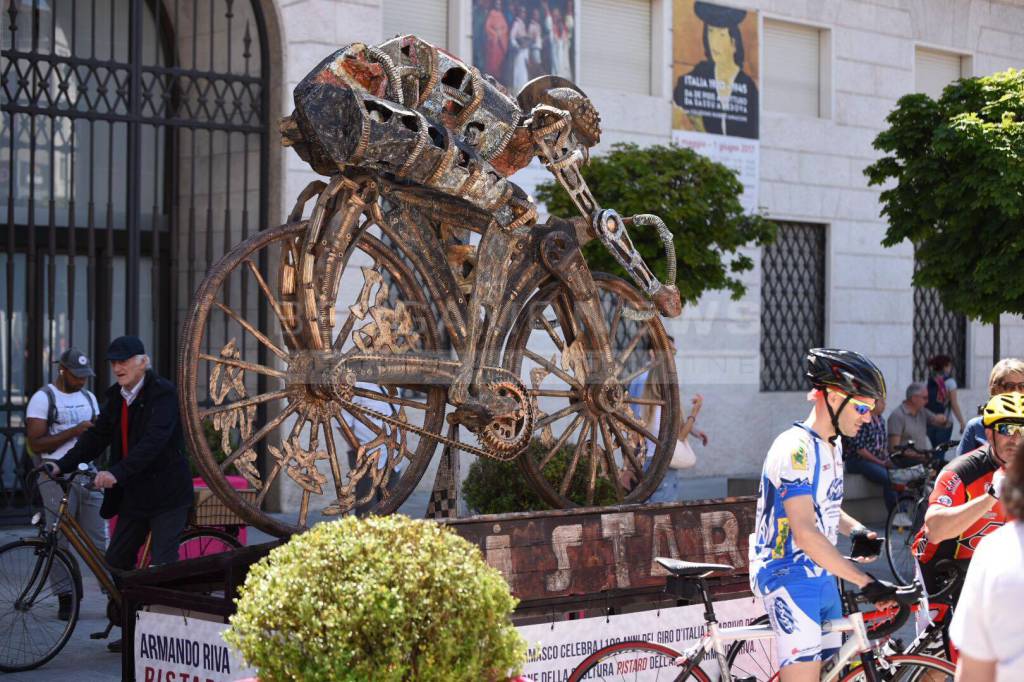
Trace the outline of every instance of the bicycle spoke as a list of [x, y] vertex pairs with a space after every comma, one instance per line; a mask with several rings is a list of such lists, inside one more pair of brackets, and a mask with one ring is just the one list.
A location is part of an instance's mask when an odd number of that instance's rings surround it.
[[267, 284], [255, 263], [250, 259], [246, 259], [245, 264], [257, 281], [259, 288], [263, 293], [279, 321], [283, 331], [288, 337], [294, 347], [301, 347], [299, 343], [284, 315], [279, 303]]
[[584, 418], [583, 414], [577, 413], [570, 425], [563, 432], [554, 445], [544, 456], [539, 462], [538, 467], [542, 472], [545, 469], [552, 459], [559, 451], [563, 447], [565, 443], [580, 424]]
[[334, 484], [335, 491], [339, 500], [342, 498], [342, 475], [334, 436], [334, 432], [329, 419], [327, 422], [322, 424], [325, 437], [325, 442], [327, 449], [329, 462]]
[[552, 327], [550, 322], [546, 317], [543, 310], [534, 316], [541, 324], [543, 328], [556, 346], [560, 351], [564, 350], [565, 345], [563, 340], [559, 337]]
[[583, 386], [575, 379], [546, 359], [529, 349], [524, 349], [524, 355], [543, 367], [560, 378], [567, 383], [576, 388], [582, 390]]
[[591, 419], [587, 419], [582, 429], [570, 462], [563, 477], [560, 487], [560, 493], [563, 497], [567, 495], [569, 489], [579, 461], [582, 450], [592, 427]]
[[542, 429], [544, 427], [557, 421], [562, 418], [571, 414], [581, 412], [585, 406], [581, 403], [573, 403], [565, 407], [536, 421], [534, 430]]
[[231, 358], [209, 355], [211, 354], [199, 353], [199, 359], [226, 365], [285, 380], [288, 378], [288, 374], [282, 370], [277, 370], [254, 363]]
[[608, 423], [620, 445], [620, 448], [631, 466], [638, 477], [642, 477], [643, 473], [643, 468], [637, 458], [637, 454], [627, 438], [622, 434], [613, 420], [608, 419]]
[[591, 428], [591, 435], [588, 442], [589, 458], [589, 471], [587, 481], [586, 502], [586, 506], [593, 506], [595, 494], [598, 466], [598, 458], [596, 455], [597, 428], [596, 425]]
[[[286, 419], [298, 409], [302, 403], [297, 402], [293, 402], [261, 428], [244, 441], [236, 448], [221, 462], [220, 467], [221, 471], [225, 471], [230, 466], [243, 454], [251, 449], [258, 442], [274, 430]], [[264, 483], [265, 489], [268, 483]]]
[[202, 420], [220, 413], [243, 408], [268, 402], [288, 397], [291, 392], [287, 389], [280, 390], [212, 407], [199, 410], [199, 415]]
[[630, 404], [651, 405], [664, 406], [667, 401], [651, 398], [641, 398], [628, 397], [623, 400], [623, 402]]
[[654, 369], [657, 364], [660, 364], [656, 361], [652, 361], [619, 380], [620, 384], [627, 386], [640, 376], [645, 372], [649, 372]]
[[608, 473], [608, 478], [612, 485], [616, 496], [617, 501], [622, 502], [625, 495], [621, 482], [618, 475], [619, 471], [614, 459], [614, 449], [612, 445], [612, 440], [605, 422], [605, 418], [598, 418], [598, 422], [601, 431], [602, 439], [605, 445], [605, 457]]
[[647, 325], [642, 325], [638, 331], [631, 338], [625, 349], [621, 352], [616, 361], [616, 366], [625, 366], [626, 361], [636, 348], [640, 341], [648, 334], [650, 327]]
[[345, 341], [350, 335], [355, 322], [356, 321], [354, 312], [350, 309], [342, 326], [340, 329], [338, 334], [332, 344], [332, 350], [336, 352], [341, 351]]
[[618, 325], [620, 322], [624, 307], [624, 304], [621, 300], [617, 302], [609, 327], [608, 340], [614, 344], [615, 336]]
[[641, 434], [655, 443], [660, 443], [660, 438], [652, 433], [644, 426], [637, 421], [632, 415], [625, 412], [611, 412], [611, 416], [634, 431]]
[[288, 360], [288, 353], [277, 346], [270, 339], [232, 309], [218, 301], [214, 301], [214, 305], [234, 320], [277, 356], [283, 360]]

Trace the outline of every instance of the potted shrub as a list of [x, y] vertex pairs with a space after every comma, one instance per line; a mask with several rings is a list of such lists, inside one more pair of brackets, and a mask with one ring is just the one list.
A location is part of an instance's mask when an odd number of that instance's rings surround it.
[[249, 665], [256, 667], [263, 682], [282, 680], [327, 681], [500, 681], [516, 675], [524, 660], [526, 645], [508, 619], [517, 602], [500, 573], [487, 565], [477, 547], [436, 523], [397, 515], [359, 519], [353, 516], [318, 525], [277, 548], [250, 569], [224, 639], [239, 649]]

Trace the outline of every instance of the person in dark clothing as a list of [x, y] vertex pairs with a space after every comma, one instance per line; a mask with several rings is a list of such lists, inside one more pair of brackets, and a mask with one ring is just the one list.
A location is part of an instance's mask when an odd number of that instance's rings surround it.
[[105, 491], [100, 513], [103, 518], [119, 517], [106, 554], [106, 561], [115, 570], [130, 570], [148, 534], [152, 534], [151, 550], [152, 564], [170, 563], [178, 559], [178, 539], [186, 524], [189, 509], [193, 501], [193, 490], [180, 419], [176, 386], [150, 369], [150, 362], [141, 340], [133, 336], [121, 336], [111, 343], [106, 355], [117, 382], [105, 391], [105, 402], [93, 426], [80, 435], [74, 447], [52, 465], [56, 473], [73, 471], [79, 464], [96, 460], [109, 446], [111, 453], [111, 467], [95, 476], [94, 485]]
[[673, 95], [674, 102], [686, 112], [699, 131], [707, 133], [757, 139], [759, 134], [758, 128], [759, 112], [758, 91], [754, 81], [744, 70], [744, 47], [739, 25], [747, 15], [745, 10], [716, 5], [698, 0], [695, 4], [695, 13], [704, 22], [703, 41], [706, 59], [695, 65], [691, 71], [678, 78]]

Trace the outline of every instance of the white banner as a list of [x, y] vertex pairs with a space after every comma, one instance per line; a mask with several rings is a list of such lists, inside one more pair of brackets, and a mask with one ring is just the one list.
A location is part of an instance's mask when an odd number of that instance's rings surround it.
[[134, 645], [135, 663], [135, 679], [139, 682], [226, 682], [256, 675], [255, 670], [245, 667], [240, 653], [225, 643], [220, 635], [229, 625], [197, 618], [143, 611], [137, 614]]
[[746, 213], [756, 213], [758, 205], [759, 140], [739, 137], [720, 135], [710, 135], [698, 132], [677, 129], [672, 131], [673, 144], [691, 149], [700, 154], [735, 171], [744, 188], [739, 200]]
[[[524, 626], [517, 628], [529, 645], [528, 657], [523, 676], [537, 682], [557, 682], [566, 680], [575, 668], [590, 654], [607, 645], [626, 640], [640, 640], [659, 643], [680, 653], [704, 635], [704, 605], [697, 605], [645, 611], [607, 617], [600, 617]], [[749, 624], [765, 613], [761, 599], [745, 598], [714, 603], [720, 627], [736, 627]], [[645, 672], [637, 671], [637, 680], [657, 679], [659, 670], [653, 669]], [[705, 660], [702, 665], [706, 672], [716, 674], [718, 666], [714, 660]]]

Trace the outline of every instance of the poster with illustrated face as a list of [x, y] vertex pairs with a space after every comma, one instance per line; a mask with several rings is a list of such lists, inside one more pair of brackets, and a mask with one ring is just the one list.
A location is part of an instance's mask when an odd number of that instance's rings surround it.
[[758, 17], [755, 11], [697, 0], [674, 0], [673, 37], [673, 143], [692, 149], [734, 170], [745, 187], [740, 201], [748, 212], [756, 212], [759, 157], [759, 99], [760, 75]]
[[757, 139], [759, 123], [759, 92], [760, 78], [758, 22], [756, 12], [695, 0], [675, 0], [674, 12], [673, 77], [673, 128], [720, 135]]
[[576, 73], [574, 60], [576, 36], [575, 31], [574, 0], [472, 0], [473, 63], [481, 72], [492, 76], [515, 96], [528, 81], [538, 76], [552, 74], [575, 81]]

